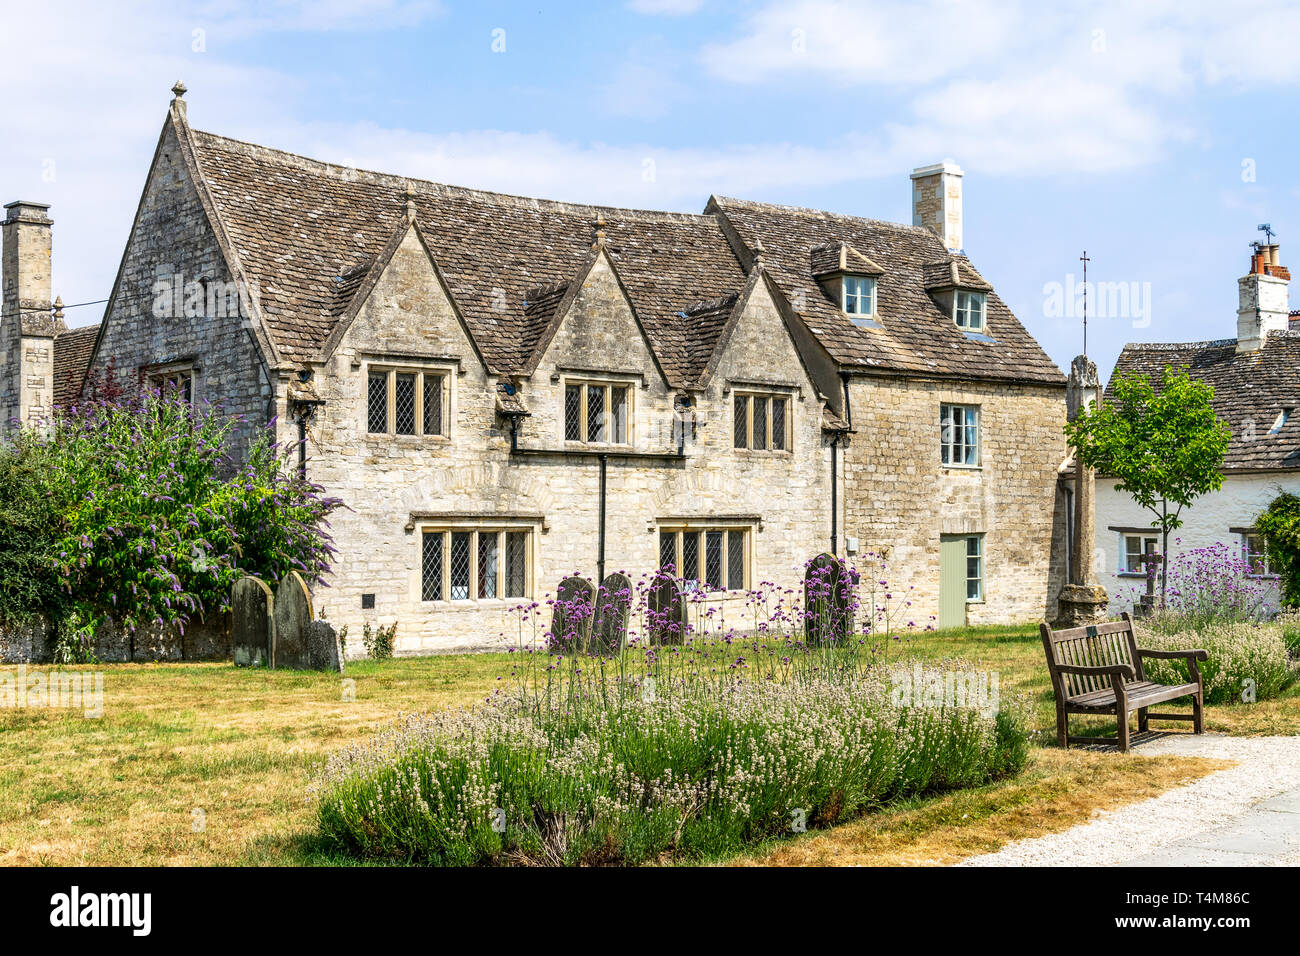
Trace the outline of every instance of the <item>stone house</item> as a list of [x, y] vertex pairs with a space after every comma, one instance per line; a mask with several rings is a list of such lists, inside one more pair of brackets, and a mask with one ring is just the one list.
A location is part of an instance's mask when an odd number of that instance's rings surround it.
[[908, 619], [954, 625], [1042, 619], [1060, 585], [1065, 520], [1055, 490], [1064, 450], [1064, 377], [961, 251], [961, 171], [949, 162], [913, 172], [914, 225], [716, 197], [698, 215], [598, 207], [507, 196], [337, 166], [191, 129], [179, 84], [160, 136], [102, 326], [50, 336], [53, 383], [65, 405], [113, 368], [245, 417], [245, 440], [269, 422], [286, 446], [302, 441], [304, 472], [350, 506], [333, 523], [340, 559], [316, 603], [337, 624], [398, 621], [401, 654], [496, 646], [515, 639], [509, 608], [551, 594], [564, 574], [639, 576], [669, 562], [709, 594], [704, 606], [743, 627], [747, 588], [798, 586], [805, 561], [826, 549], [863, 562], [883, 553], [893, 590], [913, 595]]
[[[1223, 466], [1224, 482], [1220, 490], [1201, 497], [1182, 513], [1183, 527], [1170, 536], [1171, 561], [1185, 551], [1224, 543], [1254, 566], [1274, 601], [1281, 597], [1253, 523], [1275, 497], [1285, 490], [1300, 495], [1300, 417], [1294, 414], [1300, 402], [1300, 313], [1289, 312], [1289, 270], [1280, 264], [1277, 244], [1258, 244], [1247, 275], [1238, 279], [1237, 337], [1205, 342], [1126, 344], [1118, 359], [1111, 379], [1121, 374], [1146, 374], [1157, 383], [1165, 367], [1182, 368], [1215, 388], [1213, 406], [1218, 417], [1231, 425], [1232, 436]], [[1161, 549], [1160, 533], [1152, 528], [1152, 515], [1115, 487], [1118, 480], [1098, 475], [1095, 504], [1095, 528], [1100, 583], [1110, 592], [1112, 612], [1131, 606], [1146, 586], [1141, 554]]]

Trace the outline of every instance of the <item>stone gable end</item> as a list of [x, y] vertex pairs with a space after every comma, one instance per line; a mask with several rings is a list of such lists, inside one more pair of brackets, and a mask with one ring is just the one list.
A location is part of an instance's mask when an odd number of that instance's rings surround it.
[[342, 349], [376, 353], [407, 353], [457, 359], [464, 363], [479, 363], [473, 346], [447, 294], [416, 228], [411, 225], [378, 278], [342, 339]]

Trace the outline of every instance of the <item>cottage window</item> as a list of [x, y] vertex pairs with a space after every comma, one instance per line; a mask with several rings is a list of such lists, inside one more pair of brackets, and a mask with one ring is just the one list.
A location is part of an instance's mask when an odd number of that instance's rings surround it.
[[1265, 538], [1258, 533], [1248, 532], [1241, 535], [1242, 554], [1250, 576], [1263, 577], [1271, 576]]
[[426, 602], [439, 601], [461, 602], [505, 598], [527, 598], [531, 596], [531, 552], [532, 528], [423, 527], [421, 531], [421, 600]]
[[760, 451], [790, 451], [790, 425], [791, 405], [788, 396], [783, 394], [738, 392], [734, 397], [733, 442], [734, 448]]
[[566, 381], [564, 397], [564, 441], [594, 444], [628, 444], [629, 438], [630, 398], [631, 388], [626, 384], [603, 382], [580, 382]]
[[844, 313], [851, 317], [868, 318], [876, 315], [876, 281], [873, 277], [859, 276], [843, 276], [842, 281], [842, 306]]
[[981, 292], [958, 290], [954, 298], [954, 319], [957, 326], [968, 331], [981, 332], [985, 329], [986, 296]]
[[683, 579], [687, 587], [713, 591], [746, 590], [749, 578], [749, 548], [750, 529], [746, 527], [694, 527], [660, 528], [660, 569], [671, 569], [674, 576]]
[[1153, 536], [1146, 536], [1139, 534], [1123, 534], [1122, 539], [1123, 546], [1122, 553], [1122, 564], [1119, 573], [1145, 576], [1146, 572], [1143, 560], [1143, 556], [1147, 553], [1159, 553], [1159, 539]]
[[980, 465], [980, 446], [979, 407], [971, 405], [941, 404], [941, 463], [946, 466], [974, 467]]
[[445, 372], [370, 367], [367, 377], [367, 401], [366, 412], [367, 432], [373, 435], [432, 436], [446, 437], [448, 433], [445, 410], [450, 380]]

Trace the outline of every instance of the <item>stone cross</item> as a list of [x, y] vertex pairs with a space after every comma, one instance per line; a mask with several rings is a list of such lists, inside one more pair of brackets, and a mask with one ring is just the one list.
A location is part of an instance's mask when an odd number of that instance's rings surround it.
[[[1075, 449], [1073, 485], [1073, 539], [1070, 545], [1069, 578], [1058, 599], [1057, 627], [1070, 627], [1091, 624], [1103, 618], [1108, 599], [1105, 589], [1096, 582], [1094, 565], [1095, 537], [1095, 471], [1084, 464]], [[1072, 362], [1066, 391], [1067, 419], [1072, 422], [1092, 403], [1100, 400], [1100, 386], [1096, 365], [1085, 355], [1079, 355]]]
[[1146, 593], [1140, 596], [1140, 606], [1134, 609], [1140, 612], [1138, 616], [1146, 616], [1152, 613], [1156, 604], [1155, 588], [1156, 580], [1160, 565], [1163, 561], [1163, 555], [1149, 550], [1138, 559], [1143, 566], [1146, 580]]

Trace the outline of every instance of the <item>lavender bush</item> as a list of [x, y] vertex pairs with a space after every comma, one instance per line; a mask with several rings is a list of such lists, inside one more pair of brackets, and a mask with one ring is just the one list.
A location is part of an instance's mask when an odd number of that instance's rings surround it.
[[[1300, 664], [1289, 657], [1282, 624], [1277, 622], [1257, 623], [1238, 621], [1210, 624], [1196, 631], [1186, 632], [1153, 629], [1143, 624], [1139, 625], [1136, 636], [1139, 646], [1157, 649], [1185, 649], [1194, 647], [1206, 650], [1209, 658], [1199, 665], [1206, 702], [1216, 704], [1264, 700], [1276, 696], [1296, 679]], [[1183, 683], [1191, 680], [1186, 660], [1165, 661], [1146, 659], [1143, 664], [1148, 679], [1162, 683]]]
[[408, 718], [370, 743], [332, 756], [314, 784], [320, 832], [338, 848], [362, 858], [459, 865], [490, 862], [575, 863], [637, 863], [666, 856], [695, 858], [733, 851], [759, 840], [811, 826], [831, 825], [897, 798], [975, 785], [1020, 770], [1027, 756], [1027, 715], [1019, 703], [991, 711], [960, 705], [908, 706], [892, 695], [884, 650], [891, 637], [886, 627], [905, 602], [885, 586], [862, 618], [867, 632], [808, 635], [808, 614], [817, 614], [824, 596], [811, 586], [812, 611], [803, 609], [804, 589], [763, 584], [728, 604], [696, 591], [684, 630], [668, 639], [647, 598], [664, 574], [661, 570], [628, 589], [632, 613], [617, 649], [576, 646], [567, 626], [559, 641], [544, 628], [549, 620], [588, 620], [589, 608], [537, 603], [521, 606], [515, 665], [497, 692], [473, 710]]
[[410, 717], [370, 743], [332, 756], [317, 781], [319, 830], [336, 847], [362, 858], [456, 865], [501, 862], [564, 864], [639, 863], [667, 856], [697, 858], [733, 851], [765, 838], [836, 823], [897, 798], [976, 785], [1020, 769], [1027, 753], [1024, 724], [1007, 709], [987, 718], [974, 709], [897, 707], [891, 704], [882, 669], [806, 672], [799, 681], [638, 678], [583, 682], [539, 696], [517, 687], [475, 710]]

